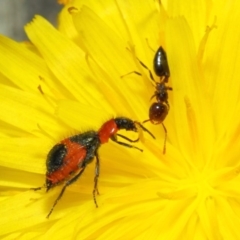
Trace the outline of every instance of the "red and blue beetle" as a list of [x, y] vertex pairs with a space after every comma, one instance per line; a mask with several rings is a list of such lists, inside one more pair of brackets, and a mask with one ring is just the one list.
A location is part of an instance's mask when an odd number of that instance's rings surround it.
[[[96, 207], [98, 207], [96, 199], [96, 193], [99, 194], [98, 189], [99, 166], [100, 158], [99, 160], [98, 150], [101, 144], [107, 143], [109, 139], [123, 146], [131, 148], [135, 148], [141, 151], [143, 150], [125, 142], [118, 141], [117, 137], [120, 137], [130, 142], [136, 142], [140, 139], [132, 140], [118, 133], [118, 131], [123, 129], [130, 131], [137, 132], [139, 127], [150, 134], [154, 138], [153, 134], [138, 122], [125, 117], [117, 117], [104, 123], [98, 131], [89, 131], [64, 139], [53, 147], [48, 154], [46, 164], [47, 169], [46, 176], [46, 182], [45, 184], [47, 191], [65, 181], [64, 185], [59, 195], [55, 201], [47, 217], [48, 219], [51, 214], [58, 201], [59, 201], [67, 187], [76, 181], [81, 176], [88, 164], [92, 162], [96, 157], [96, 162], [93, 193], [93, 197]], [[33, 189], [36, 190], [42, 189], [41, 187]]]

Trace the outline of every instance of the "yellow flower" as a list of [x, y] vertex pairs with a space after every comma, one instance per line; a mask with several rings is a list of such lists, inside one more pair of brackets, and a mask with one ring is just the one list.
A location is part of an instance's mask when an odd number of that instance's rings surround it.
[[[59, 17], [59, 29], [55, 29], [45, 20], [38, 15], [26, 27], [26, 32], [32, 44], [20, 44], [1, 36], [0, 41], [0, 107], [1, 134], [0, 169], [1, 175], [0, 214], [0, 236], [9, 239], [202, 239], [240, 239], [240, 234], [237, 228], [240, 222], [239, 196], [240, 170], [238, 147], [239, 133], [238, 114], [240, 106], [239, 101], [239, 46], [240, 32], [238, 21], [240, 10], [239, 1], [223, 2], [198, 0], [194, 1], [166, 1], [161, 4], [157, 1], [110, 1], [72, 1], [66, 4]], [[156, 137], [156, 141], [144, 134], [139, 142], [133, 144], [145, 150], [142, 153], [134, 149], [125, 148], [111, 142], [101, 147], [99, 152], [101, 164], [99, 183], [100, 194], [97, 198], [99, 208], [95, 207], [92, 196], [94, 173], [94, 164], [90, 164], [77, 182], [68, 187], [49, 219], [45, 219], [61, 189], [61, 185], [48, 192], [28, 190], [42, 185], [45, 181], [45, 164], [46, 156], [51, 147], [65, 137], [91, 129], [97, 129], [108, 119], [121, 115], [140, 121], [146, 120], [151, 103], [149, 100], [156, 90], [147, 70], [141, 66], [137, 58], [151, 69], [154, 53], [150, 48], [157, 49], [162, 44], [166, 51], [171, 74], [168, 84], [174, 90], [169, 92], [170, 111], [164, 122], [168, 132], [165, 156], [162, 152], [164, 137], [162, 126], [149, 123], [145, 125]], [[123, 78], [121, 76], [132, 71], [139, 71], [143, 76], [132, 74]]]

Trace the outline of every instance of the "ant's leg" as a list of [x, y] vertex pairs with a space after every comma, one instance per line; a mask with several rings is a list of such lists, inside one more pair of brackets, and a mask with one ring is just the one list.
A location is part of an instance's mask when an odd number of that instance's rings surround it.
[[119, 77], [121, 77], [122, 78], [128, 75], [132, 74], [136, 74], [140, 76], [142, 76], [142, 74], [136, 71], [131, 71], [133, 72], [130, 72]]
[[94, 182], [93, 197], [96, 207], [98, 207], [98, 205], [96, 199], [96, 192], [99, 196], [98, 185], [98, 181], [100, 169], [100, 165], [99, 156], [97, 152], [96, 151], [95, 157], [96, 155], [96, 160], [95, 173]]
[[170, 109], [170, 106], [167, 100], [166, 102], [165, 102], [168, 108], [168, 113]]
[[[166, 146], [167, 134], [167, 130], [164, 124], [165, 123], [161, 123], [163, 127], [165, 134], [164, 142], [163, 149], [163, 154], [167, 153], [166, 152]], [[142, 122], [144, 123], [152, 120], [148, 119], [144, 121]], [[159, 124], [160, 123], [155, 123], [155, 124]], [[155, 138], [153, 135], [152, 136]], [[154, 124], [153, 122], [152, 123]]]
[[165, 133], [164, 143], [163, 148], [163, 154], [167, 153], [166, 152], [166, 146], [167, 134], [167, 130], [164, 124], [162, 123], [163, 128]]
[[66, 182], [59, 195], [55, 201], [48, 215], [47, 216], [48, 219], [51, 214], [53, 210], [57, 203], [61, 198], [66, 189], [66, 187], [70, 185], [76, 181], [81, 175], [84, 172], [85, 168], [86, 167], [83, 167], [80, 172], [68, 181]]
[[137, 59], [142, 66], [143, 67], [147, 70], [148, 70], [150, 78], [151, 78], [151, 80], [155, 82], [155, 81], [152, 74], [151, 70], [141, 61], [137, 58]]
[[[143, 67], [147, 70], [148, 70], [150, 78], [151, 78], [151, 80], [155, 82], [154, 77], [153, 79], [153, 75], [151, 71], [141, 60], [137, 58], [137, 59], [141, 65]], [[121, 76], [121, 78], [122, 78], [128, 75], [133, 74], [133, 73], [138, 75], [141, 76], [142, 76], [142, 74], [136, 71], [131, 71], [133, 72], [130, 72], [126, 74]]]
[[157, 95], [156, 91], [155, 94], [150, 98], [150, 102], [154, 97], [158, 96]]
[[116, 136], [112, 136], [111, 139], [113, 141], [121, 145], [126, 147], [138, 149], [139, 151], [143, 152], [143, 150], [139, 148], [129, 144], [122, 142], [118, 141], [116, 138]]

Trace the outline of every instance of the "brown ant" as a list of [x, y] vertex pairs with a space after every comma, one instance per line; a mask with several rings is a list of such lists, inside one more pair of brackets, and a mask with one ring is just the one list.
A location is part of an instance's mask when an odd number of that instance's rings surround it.
[[[160, 46], [155, 55], [153, 61], [153, 66], [155, 74], [159, 77], [160, 77], [160, 82], [156, 82], [154, 78], [150, 69], [142, 62], [138, 59], [139, 63], [146, 69], [149, 71], [149, 74], [152, 81], [156, 84], [155, 88], [155, 92], [151, 99], [156, 98], [156, 102], [152, 103], [152, 104], [149, 109], [149, 119], [145, 120], [143, 123], [150, 121], [151, 123], [156, 124], [162, 124], [165, 133], [165, 137], [163, 150], [163, 154], [165, 154], [166, 150], [167, 129], [166, 128], [163, 122], [165, 119], [167, 115], [170, 108], [168, 101], [168, 90], [172, 90], [172, 88], [168, 86], [166, 86], [166, 83], [168, 83], [168, 78], [170, 77], [170, 73], [166, 53], [162, 46]], [[123, 76], [133, 73], [140, 75], [141, 75], [141, 73], [134, 71]]]

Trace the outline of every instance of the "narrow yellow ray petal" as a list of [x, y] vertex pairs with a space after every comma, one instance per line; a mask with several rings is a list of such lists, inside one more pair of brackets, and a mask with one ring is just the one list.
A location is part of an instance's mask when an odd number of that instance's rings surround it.
[[[156, 46], [156, 50], [159, 46], [159, 30], [160, 24], [165, 24], [159, 21], [159, 14], [158, 10], [154, 1], [147, 1], [142, 0], [138, 1], [131, 1], [125, 4], [121, 1], [116, 1], [124, 24], [128, 34], [128, 39], [126, 39], [130, 44], [136, 48], [137, 55], [141, 59], [146, 59], [146, 55], [151, 58], [152, 51], [150, 50], [147, 42], [149, 42], [151, 46]], [[146, 16], [143, 20], [142, 16]]]
[[18, 138], [0, 139], [1, 146], [5, 146], [0, 148], [1, 149], [0, 154], [1, 160], [0, 165], [10, 168], [21, 170], [38, 173], [45, 173], [45, 162], [48, 151], [52, 147], [53, 143], [45, 140], [45, 142], [37, 138], [23, 137], [19, 140]]
[[[196, 56], [196, 52], [190, 28], [183, 18], [170, 19], [167, 25], [168, 29], [166, 39], [167, 39], [168, 49], [169, 63], [172, 68], [171, 76], [174, 95], [172, 107], [174, 115], [175, 124], [175, 128], [177, 132], [179, 146], [183, 149], [187, 149], [191, 151], [195, 159], [194, 148], [192, 145], [198, 146], [197, 150], [200, 157], [204, 155], [208, 156], [209, 152], [201, 152], [202, 147], [207, 151], [212, 151], [208, 146], [213, 145], [214, 137], [214, 130], [212, 121], [210, 117], [211, 113], [205, 98], [204, 97], [201, 83], [200, 74], [198, 70]], [[188, 131], [195, 129], [204, 129], [204, 131], [197, 131], [197, 138], [192, 138], [193, 134]], [[192, 127], [188, 129], [189, 123], [188, 121], [191, 121]], [[197, 165], [201, 164], [199, 161]], [[189, 105], [190, 109], [187, 109]], [[190, 115], [186, 116], [190, 112]]]
[[25, 135], [26, 133], [25, 131], [16, 127], [15, 127], [12, 125], [3, 121], [0, 121], [1, 131], [0, 135], [2, 135], [0, 136], [4, 138], [7, 137], [21, 137]]
[[[70, 15], [69, 8], [73, 7], [73, 3], [69, 2], [71, 3], [66, 4], [66, 5], [59, 14], [58, 19], [58, 30], [65, 35], [70, 39], [76, 42], [76, 44], [79, 44], [80, 39], [78, 35], [78, 33], [73, 23], [71, 13]], [[75, 0], [74, 2], [74, 8], [78, 8], [79, 7], [77, 2]]]
[[[220, 198], [220, 196], [217, 200], [218, 208], [219, 209], [218, 214], [219, 227], [220, 227], [223, 239], [240, 239], [240, 233], [237, 226], [240, 226], [237, 224], [240, 224], [239, 215], [239, 206], [234, 208], [229, 204], [230, 202], [226, 199]], [[238, 208], [238, 214], [236, 214], [235, 209], [237, 210]]]
[[218, 13], [216, 23], [217, 27], [211, 35], [207, 43], [205, 53], [205, 62], [204, 67], [207, 68], [206, 77], [208, 80], [208, 94], [211, 96], [212, 112], [215, 124], [216, 133], [218, 138], [221, 138], [225, 136], [229, 129], [233, 119], [239, 120], [236, 117], [236, 112], [239, 105], [240, 88], [239, 83], [239, 75], [240, 51], [239, 53], [240, 45], [238, 40], [240, 37], [240, 31], [237, 24], [238, 20], [240, 5], [239, 1], [233, 1], [232, 4], [226, 3], [222, 5]]
[[21, 89], [31, 91], [38, 92], [39, 80], [39, 76], [48, 76], [49, 78], [49, 73], [45, 63], [40, 57], [28, 50], [22, 45], [14, 41], [3, 36], [0, 36], [0, 69], [1, 73], [9, 79], [9, 80]]
[[[101, 67], [104, 69], [107, 67], [109, 75], [114, 76], [122, 70], [124, 74], [130, 71], [129, 65], [131, 62], [126, 46], [122, 38], [115, 32], [104, 23], [93, 11], [86, 7], [83, 7], [80, 12], [73, 15], [73, 20], [76, 27], [79, 32], [83, 32], [83, 36], [85, 44], [90, 54], [96, 59], [98, 63], [101, 63]], [[111, 59], [114, 56], [115, 61], [113, 63]], [[100, 41], [96, 41], [96, 36], [97, 36]], [[114, 82], [112, 83], [117, 86]], [[119, 65], [119, 67], [116, 66]]]
[[[108, 69], [105, 70], [112, 80], [111, 79], [112, 87], [116, 92], [116, 96], [121, 99], [123, 106], [127, 106], [129, 108], [128, 111], [133, 113], [137, 116], [139, 112], [142, 112], [142, 108], [140, 106], [139, 101], [142, 100], [138, 98], [139, 94], [139, 91], [133, 92], [135, 87], [135, 82], [127, 79], [121, 79], [120, 76], [133, 70], [134, 66], [129, 54], [123, 41], [122, 42], [122, 38], [112, 31], [96, 14], [86, 7], [83, 7], [79, 13], [73, 15], [73, 19], [76, 27], [79, 32], [83, 32], [83, 36], [84, 42], [92, 58], [100, 65], [102, 69]], [[144, 89], [144, 85], [137, 86], [143, 91]], [[99, 38], [99, 41], [94, 40]], [[105, 82], [108, 79], [104, 79]], [[128, 105], [130, 101], [131, 105]], [[114, 61], [112, 60], [114, 56]]]
[[3, 201], [1, 201], [1, 207], [0, 214], [1, 212], [0, 225], [1, 225], [0, 232], [0, 236], [20, 230], [24, 231], [24, 229], [34, 226], [38, 224], [46, 221], [43, 214], [43, 209], [44, 204], [42, 200], [37, 202], [36, 204], [32, 204], [30, 208], [29, 205], [34, 201], [32, 200], [37, 198], [38, 194], [33, 191], [27, 191], [29, 192], [20, 193]]
[[122, 23], [120, 14], [116, 4], [112, 0], [106, 1], [97, 1], [97, 2], [92, 0], [86, 1], [81, 1], [74, 1], [74, 5], [73, 3], [66, 5], [60, 16], [60, 31], [69, 32], [69, 29], [73, 32], [67, 35], [73, 36], [77, 39], [77, 34], [75, 33], [76, 29], [72, 30], [72, 28], [75, 26], [70, 24], [70, 29], [66, 23], [72, 23], [72, 19], [70, 15], [69, 14], [69, 7], [73, 7], [77, 9], [81, 9], [82, 6], [86, 6], [91, 7], [91, 8], [94, 12], [98, 13], [100, 17], [104, 20], [106, 24], [108, 24], [111, 28], [117, 32], [121, 32], [123, 34], [121, 35], [126, 35], [125, 27]]
[[[116, 34], [121, 33], [121, 37], [125, 39], [125, 42], [130, 41], [132, 45], [135, 44], [138, 48], [139, 52], [145, 49], [142, 46], [143, 43], [146, 48], [146, 38], [150, 39], [150, 42], [157, 44], [158, 36], [157, 27], [159, 26], [158, 21], [157, 9], [154, 2], [144, 1], [133, 1], [122, 4], [122, 1], [111, 1], [113, 0], [105, 1], [98, 1], [97, 3], [93, 1], [74, 1], [74, 5], [77, 9], [81, 9], [81, 7], [86, 6], [92, 9]], [[141, 19], [144, 14], [147, 19]], [[149, 25], [151, 30], [153, 31], [149, 31]], [[145, 24], [146, 21], [149, 24]]]
[[197, 46], [203, 36], [210, 17], [209, 15], [212, 4], [211, 1], [203, 0], [192, 1], [176, 0], [169, 0], [167, 6], [167, 10], [170, 17], [174, 17], [183, 16], [185, 17], [193, 32], [193, 36], [195, 45]]
[[[39, 174], [40, 175], [35, 174], [38, 170], [41, 170], [38, 172], [45, 173], [45, 167], [41, 169], [37, 166], [33, 164], [29, 166], [29, 171], [32, 166], [31, 172], [34, 172], [34, 174], [23, 171], [17, 170], [19, 168], [15, 166], [13, 166], [13, 168], [0, 167], [0, 170], [2, 174], [2, 178], [0, 180], [0, 185], [4, 187], [5, 186], [8, 190], [8, 192], [10, 188], [25, 188], [27, 189], [42, 185], [43, 180], [43, 176]], [[22, 162], [21, 159], [16, 159], [16, 162]]]
[[206, 197], [208, 198], [203, 197], [199, 205], [199, 207], [197, 211], [199, 216], [200, 221], [205, 233], [208, 238], [208, 239], [212, 240], [216, 239], [220, 239], [221, 234], [220, 233], [220, 229], [218, 224], [218, 220], [216, 214], [216, 212], [217, 208], [215, 199], [212, 197]]
[[[9, 191], [10, 188], [14, 189], [19, 188], [17, 189], [23, 188], [27, 189], [36, 187], [37, 186], [41, 186], [43, 182], [43, 175], [41, 174], [37, 177], [35, 173], [28, 173], [30, 172], [16, 170], [16, 168], [12, 169], [13, 168], [0, 167], [0, 168], [2, 175], [1, 179], [0, 180], [0, 184], [2, 187], [6, 187], [7, 190], [5, 191]], [[41, 168], [41, 173], [43, 173], [42, 169]], [[21, 159], [18, 160], [21, 161]]]
[[[52, 117], [50, 114], [53, 110], [51, 108], [42, 97], [40, 93], [38, 95], [21, 91], [14, 88], [8, 87], [1, 85], [0, 92], [0, 99], [1, 99], [0, 103], [2, 111], [0, 111], [0, 119], [5, 122], [10, 124], [32, 134], [38, 134], [39, 126], [45, 129], [45, 131], [49, 131], [49, 128], [51, 128], [51, 134], [58, 133], [62, 130], [62, 124]], [[49, 126], [50, 122], [53, 125]]]
[[[157, 222], [159, 218], [159, 213], [158, 215], [157, 209], [153, 210], [148, 208], [148, 210], [144, 205], [141, 207], [145, 207], [146, 213], [134, 215], [126, 216], [124, 218], [120, 218], [116, 220], [114, 224], [110, 223], [104, 227], [106, 229], [105, 230], [98, 233], [95, 233], [92, 237], [99, 235], [99, 240], [109, 239], [115, 239], [117, 235], [119, 239], [136, 239], [136, 236], [139, 236], [139, 234], [147, 229], [150, 230], [151, 228], [152, 222]], [[147, 231], [148, 235], [148, 236], [144, 236], [146, 240], [149, 236], [149, 239], [155, 238], [153, 239], [156, 239], [156, 232], [152, 233], [151, 235], [151, 231]], [[140, 222], [136, 221], [136, 218], [143, 219], [145, 220]]]
[[58, 79], [63, 86], [72, 94], [74, 98], [79, 100], [81, 102], [89, 102], [89, 95], [91, 95], [93, 100], [98, 101], [101, 95], [98, 91], [94, 91], [94, 89], [90, 83], [91, 79], [89, 75], [87, 66], [85, 61], [84, 54], [79, 47], [70, 40], [61, 34], [49, 24], [46, 20], [39, 16], [36, 16], [33, 22], [25, 27], [26, 32], [33, 43], [35, 44], [47, 63], [49, 67], [54, 74]]
[[[94, 127], [95, 128], [99, 128], [105, 121], [111, 119], [109, 118], [116, 117], [111, 114], [111, 113], [107, 111], [107, 105], [105, 109], [98, 108], [100, 107], [98, 106], [97, 106], [90, 108], [89, 105], [81, 104], [73, 101], [67, 100], [61, 100], [63, 101], [59, 101], [57, 106], [56, 113], [58, 117], [70, 127], [74, 128], [78, 130], [83, 131], [83, 126], [85, 126], [88, 128]], [[91, 125], [89, 125], [89, 122], [91, 122]]]
[[[97, 62], [88, 58], [90, 68], [92, 71], [97, 81], [96, 83], [98, 88], [106, 99], [107, 104], [111, 105], [113, 113], [118, 115], [127, 116], [133, 115], [134, 113], [140, 116], [146, 117], [149, 101], [146, 102], [146, 96], [145, 94], [146, 88], [144, 89], [144, 79], [138, 76], [134, 76], [134, 78], [121, 78], [118, 74], [116, 78], [115, 78], [107, 73], [100, 67], [101, 61]], [[130, 109], [134, 106], [129, 105], [130, 97], [132, 97], [137, 100], [138, 104], [137, 108], [134, 108], [134, 112]], [[149, 90], [149, 81], [147, 81], [147, 90]], [[122, 88], [121, 84], [126, 84]], [[134, 117], [134, 119], [139, 120], [138, 118]], [[152, 93], [149, 93], [150, 97]], [[128, 86], [132, 89], [127, 88]], [[117, 84], [117, 86], [114, 85]], [[138, 107], [141, 106], [141, 108]]]

